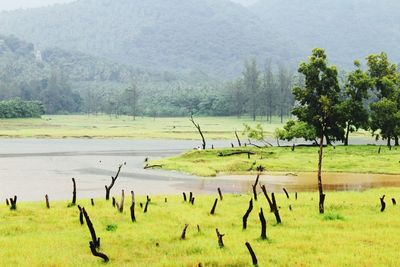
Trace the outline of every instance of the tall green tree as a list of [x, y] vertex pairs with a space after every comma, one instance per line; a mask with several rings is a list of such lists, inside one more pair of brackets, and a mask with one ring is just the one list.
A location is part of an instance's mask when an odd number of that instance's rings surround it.
[[337, 77], [338, 73], [335, 66], [328, 66], [327, 57], [323, 49], [317, 48], [312, 51], [312, 55], [309, 57], [308, 62], [301, 63], [298, 71], [305, 76], [305, 87], [298, 86], [293, 89], [293, 93], [298, 104], [293, 110], [293, 115], [297, 116], [298, 120], [306, 123], [315, 128], [316, 133], [320, 140], [319, 147], [318, 172], [319, 206], [319, 212], [324, 214], [324, 207], [325, 195], [323, 191], [322, 178], [322, 165], [324, 137], [327, 137], [328, 144], [330, 139], [343, 139], [343, 130], [339, 121], [337, 120], [338, 116], [338, 108], [340, 89]]
[[361, 65], [359, 61], [355, 61], [354, 64], [356, 69], [349, 74], [344, 88], [344, 101], [341, 102], [339, 106], [340, 108], [340, 112], [345, 123], [345, 132], [344, 145], [348, 146], [349, 140], [349, 133], [356, 131], [361, 128], [368, 129], [369, 125], [369, 116], [368, 111], [365, 106], [365, 102], [368, 98], [368, 90], [373, 86], [373, 82], [368, 73], [361, 69]]
[[257, 67], [257, 64], [255, 59], [250, 60], [252, 61], [246, 61], [245, 64], [245, 68], [243, 72], [243, 82], [249, 97], [249, 103], [251, 115], [254, 122], [256, 119], [258, 108], [259, 100], [260, 78], [259, 80], [260, 73]]
[[265, 101], [261, 101], [261, 105], [262, 104], [268, 119], [271, 124], [272, 122], [272, 117], [274, 110], [274, 105], [275, 101], [274, 101], [276, 85], [273, 72], [272, 69], [272, 65], [270, 60], [268, 60], [263, 74], [261, 87], [262, 89], [262, 96], [259, 98]]
[[400, 75], [395, 64], [392, 64], [385, 53], [369, 55], [367, 58], [368, 73], [373, 81], [373, 89], [378, 99], [379, 100], [371, 104], [371, 130], [378, 140], [379, 137], [387, 140], [387, 144], [390, 148], [392, 137], [395, 141], [395, 145], [399, 145], [399, 135], [400, 121], [396, 110], [399, 110], [400, 106], [399, 90], [400, 84]]

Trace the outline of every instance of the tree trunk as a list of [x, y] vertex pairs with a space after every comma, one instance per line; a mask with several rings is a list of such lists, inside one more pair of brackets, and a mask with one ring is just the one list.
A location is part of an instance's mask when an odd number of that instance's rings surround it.
[[348, 146], [349, 135], [350, 129], [350, 124], [351, 123], [347, 122], [346, 134], [345, 136], [344, 145], [347, 146]]
[[395, 146], [399, 146], [399, 137], [397, 136], [394, 137], [395, 141]]
[[390, 147], [391, 147], [391, 136], [388, 136], [387, 141], [387, 146]]
[[324, 206], [325, 194], [323, 193], [322, 178], [322, 167], [323, 151], [323, 147], [324, 133], [322, 133], [320, 139], [319, 155], [318, 168], [318, 181], [319, 199], [319, 211], [322, 215], [324, 212]]

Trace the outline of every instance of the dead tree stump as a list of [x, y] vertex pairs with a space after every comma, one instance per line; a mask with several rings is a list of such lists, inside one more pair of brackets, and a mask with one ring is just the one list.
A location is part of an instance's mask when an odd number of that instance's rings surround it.
[[45, 196], [45, 200], [47, 209], [51, 209], [50, 208], [49, 198], [47, 194]]
[[120, 213], [123, 213], [124, 205], [124, 201], [125, 197], [124, 190], [122, 190], [121, 201], [119, 207], [119, 209], [118, 209]]
[[255, 182], [252, 186], [254, 198], [255, 201], [257, 201], [257, 192], [256, 188], [259, 180], [260, 174], [258, 174], [256, 178]]
[[223, 197], [222, 192], [220, 188], [218, 188], [218, 192], [221, 202], [223, 199]]
[[10, 204], [8, 199], [6, 197], [6, 205], [9, 206]]
[[72, 201], [71, 205], [73, 206], [76, 205], [76, 183], [75, 178], [72, 178], [73, 186], [73, 194]]
[[189, 202], [193, 205], [194, 205], [195, 197], [192, 197], [191, 202]]
[[135, 202], [134, 193], [132, 190], [131, 193], [132, 199], [130, 209], [131, 220], [132, 222], [136, 222], [135, 211]]
[[287, 190], [285, 189], [287, 188], [283, 188], [283, 190], [287, 198], [288, 199], [289, 199], [289, 195]]
[[266, 230], [266, 222], [263, 212], [262, 208], [261, 208], [259, 213], [259, 217], [261, 224], [261, 234], [260, 238], [263, 240], [267, 239]]
[[384, 200], [385, 196], [384, 194], [380, 199], [381, 206], [381, 210], [379, 211], [383, 212], [385, 210], [386, 206], [386, 204]]
[[247, 210], [242, 219], [242, 222], [243, 230], [247, 229], [247, 221], [248, 217], [251, 212], [253, 208], [253, 200], [252, 198], [249, 202], [249, 206]]
[[78, 205], [79, 213], [80, 211], [79, 216], [79, 220], [81, 225], [83, 225], [84, 224], [83, 211], [81, 207], [79, 206], [81, 205]]
[[82, 208], [82, 211], [86, 221], [86, 223], [90, 232], [92, 239], [92, 241], [94, 248], [99, 248], [100, 246], [100, 238], [97, 238], [95, 230], [91, 221], [88, 214], [87, 213], [85, 209], [86, 208]]
[[273, 204], [267, 192], [265, 185], [262, 185], [261, 187], [265, 197], [266, 197], [267, 200], [270, 208], [270, 212], [273, 212], [274, 208]]
[[147, 213], [148, 207], [149, 201], [150, 203], [149, 199], [147, 199], [144, 209], [144, 213]]
[[183, 230], [180, 238], [181, 240], [185, 240], [186, 236], [186, 232], [189, 225], [190, 224], [185, 224], [185, 226]]
[[216, 205], [217, 207], [218, 198], [216, 198], [213, 205], [211, 210], [210, 213], [212, 215], [216, 214], [215, 213]]
[[10, 198], [9, 200], [11, 205], [10, 208], [10, 210], [16, 210], [17, 208], [17, 196], [14, 196], [14, 198]]
[[192, 202], [193, 194], [191, 191], [189, 194], [189, 203], [191, 203]]
[[298, 194], [299, 193], [295, 192], [295, 200], [299, 199], [298, 198]]
[[223, 238], [223, 236], [226, 234], [221, 234], [218, 229], [219, 228], [216, 228], [216, 232], [218, 240], [218, 244], [220, 248], [223, 248], [224, 247]]
[[91, 198], [91, 205], [94, 206], [95, 206], [94, 200], [95, 199]]
[[185, 203], [187, 201], [187, 197], [185, 192], [181, 193], [183, 194], [183, 199]]
[[251, 256], [253, 265], [256, 266], [258, 266], [258, 261], [256, 256], [250, 244], [248, 243], [250, 242], [246, 242], [245, 244]]
[[112, 197], [112, 206], [115, 207], [116, 207], [116, 201], [115, 197]]
[[110, 191], [114, 185], [120, 173], [121, 169], [123, 165], [121, 165], [123, 164], [119, 165], [117, 172], [115, 176], [116, 177], [112, 176], [111, 177], [111, 184], [109, 186], [105, 185], [106, 195], [106, 200], [109, 200], [110, 196]]
[[109, 260], [108, 256], [103, 253], [101, 253], [96, 250], [96, 245], [92, 242], [94, 241], [90, 241], [89, 243], [91, 251], [94, 256], [102, 258], [105, 261], [103, 262], [108, 262]]
[[390, 199], [392, 200], [392, 204], [395, 205], [397, 204], [395, 198]]
[[277, 205], [274, 193], [270, 194], [272, 195], [273, 211], [276, 218], [276, 220], [277, 224], [281, 224], [281, 220], [279, 212], [279, 209]]

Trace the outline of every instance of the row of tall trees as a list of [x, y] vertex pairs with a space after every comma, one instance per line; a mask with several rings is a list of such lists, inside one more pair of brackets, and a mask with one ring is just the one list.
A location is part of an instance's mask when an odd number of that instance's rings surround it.
[[246, 61], [244, 66], [243, 75], [230, 85], [231, 89], [232, 98], [235, 108], [235, 115], [240, 116], [246, 114], [250, 114], [255, 121], [257, 116], [267, 116], [270, 121], [272, 120], [272, 116], [276, 115], [280, 116], [282, 123], [284, 116], [290, 115], [290, 111], [294, 104], [294, 99], [291, 93], [291, 89], [294, 84], [300, 82], [289, 70], [282, 65], [278, 65], [278, 70], [276, 74], [270, 61], [267, 62], [263, 71], [259, 70], [255, 59]]
[[44, 109], [42, 104], [38, 101], [24, 101], [18, 98], [16, 99], [8, 100], [4, 101], [0, 101], [0, 118], [33, 118], [40, 117], [44, 113]]
[[391, 145], [393, 139], [396, 146], [399, 145], [400, 127], [400, 73], [395, 64], [391, 63], [385, 53], [370, 55], [366, 58], [366, 70], [362, 69], [360, 61], [354, 61], [355, 69], [348, 74], [344, 84], [340, 84], [336, 66], [329, 66], [325, 52], [321, 49], [315, 49], [307, 64], [303, 62], [299, 68], [299, 73], [305, 77], [305, 86], [294, 86], [293, 94], [297, 104], [292, 110], [292, 114], [301, 122], [306, 123], [314, 128], [316, 137], [322, 140], [322, 134], [328, 144], [332, 141], [343, 141], [346, 146], [349, 142], [349, 133], [359, 129], [370, 130], [377, 139], [381, 138], [387, 141], [387, 146]]

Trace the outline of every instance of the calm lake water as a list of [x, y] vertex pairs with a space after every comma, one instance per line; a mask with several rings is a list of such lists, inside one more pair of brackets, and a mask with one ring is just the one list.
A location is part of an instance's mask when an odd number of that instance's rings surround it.
[[[72, 176], [77, 180], [77, 193], [79, 198], [87, 198], [105, 196], [104, 186], [110, 183], [110, 176], [115, 174], [119, 164], [126, 162], [112, 192], [115, 196], [120, 194], [121, 189], [128, 191], [134, 190], [138, 194], [160, 195], [177, 194], [187, 190], [196, 193], [216, 193], [216, 188], [221, 187], [224, 192], [249, 192], [256, 175], [244, 176], [225, 176], [214, 178], [201, 178], [183, 174], [158, 170], [143, 170], [144, 160], [147, 156], [151, 159], [176, 155], [199, 145], [199, 141], [147, 140], [143, 141], [135, 140], [102, 140], [68, 139], [57, 140], [47, 139], [0, 139], [0, 199], [17, 195], [20, 201], [41, 200], [46, 193], [53, 199], [69, 199], [72, 195]], [[400, 176], [394, 175], [346, 174], [325, 174], [323, 178], [326, 190], [362, 190], [367, 188], [389, 186], [400, 186]], [[282, 187], [286, 187], [289, 191], [311, 191], [316, 190], [316, 173], [299, 173], [295, 176], [283, 173], [266, 175], [261, 176], [260, 182], [266, 185], [269, 191], [282, 192]], [[230, 146], [230, 141], [212, 141], [216, 147]]]

